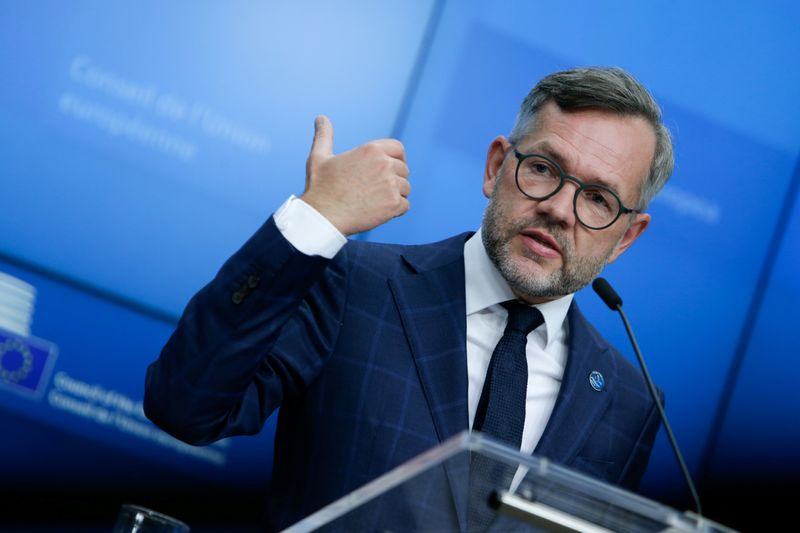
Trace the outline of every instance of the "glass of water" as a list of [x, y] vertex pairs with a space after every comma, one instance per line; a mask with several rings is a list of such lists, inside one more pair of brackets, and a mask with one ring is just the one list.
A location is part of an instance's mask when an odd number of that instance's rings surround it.
[[188, 525], [180, 521], [168, 516], [140, 506], [128, 504], [124, 504], [119, 513], [115, 524], [112, 533], [189, 533], [190, 529]]

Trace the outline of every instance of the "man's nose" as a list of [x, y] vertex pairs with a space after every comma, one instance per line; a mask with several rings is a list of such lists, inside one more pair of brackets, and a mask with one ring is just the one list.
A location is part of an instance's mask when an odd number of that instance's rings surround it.
[[574, 197], [577, 185], [568, 180], [556, 194], [545, 200], [539, 201], [537, 207], [537, 212], [546, 216], [553, 221], [561, 225], [568, 227], [575, 224], [574, 203]]

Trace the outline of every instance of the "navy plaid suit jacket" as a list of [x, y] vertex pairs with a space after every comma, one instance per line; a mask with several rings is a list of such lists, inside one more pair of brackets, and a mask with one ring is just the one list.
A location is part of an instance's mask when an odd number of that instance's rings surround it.
[[[192, 299], [158, 360], [148, 367], [144, 410], [157, 425], [186, 442], [202, 445], [230, 435], [258, 433], [267, 417], [280, 406], [276, 439], [272, 489], [267, 508], [272, 527], [283, 528], [468, 427], [466, 355], [466, 324], [463, 246], [469, 233], [434, 244], [418, 246], [385, 245], [352, 241], [332, 260], [302, 255], [283, 238], [271, 218], [222, 268], [215, 278]], [[570, 345], [566, 369], [556, 406], [534, 453], [609, 482], [631, 488], [637, 486], [646, 466], [660, 421], [640, 372], [599, 336], [574, 304], [569, 313]], [[464, 529], [465, 499], [453, 495], [454, 477], [446, 471], [437, 484], [432, 482], [418, 498], [449, 509], [452, 529]], [[606, 379], [606, 390], [597, 393], [588, 382], [590, 372], [600, 371]]]

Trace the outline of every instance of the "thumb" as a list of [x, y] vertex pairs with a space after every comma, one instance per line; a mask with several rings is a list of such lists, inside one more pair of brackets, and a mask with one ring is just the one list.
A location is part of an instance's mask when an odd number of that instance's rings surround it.
[[328, 157], [333, 155], [333, 127], [328, 117], [321, 115], [316, 117], [315, 122], [315, 128], [314, 137], [312, 143], [310, 157]]

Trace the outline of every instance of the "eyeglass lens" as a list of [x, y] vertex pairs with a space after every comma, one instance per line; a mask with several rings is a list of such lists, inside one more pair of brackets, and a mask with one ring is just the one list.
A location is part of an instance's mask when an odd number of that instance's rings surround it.
[[[588, 184], [581, 184], [576, 192], [575, 203], [576, 214], [581, 223], [593, 228], [601, 228], [606, 226], [616, 219], [621, 209], [620, 201], [611, 191], [605, 188]], [[520, 189], [528, 196], [534, 199], [544, 199], [555, 193], [561, 184], [561, 169], [549, 160], [538, 156], [524, 156], [519, 164], [517, 172], [517, 179]]]

